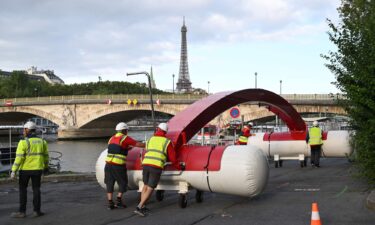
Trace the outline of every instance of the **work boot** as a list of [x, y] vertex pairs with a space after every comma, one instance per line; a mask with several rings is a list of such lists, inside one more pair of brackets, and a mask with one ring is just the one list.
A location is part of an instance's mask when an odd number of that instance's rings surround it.
[[125, 208], [128, 207], [124, 204], [123, 203], [121, 200], [122, 199], [117, 199], [117, 201], [115, 207], [118, 208]]
[[135, 209], [134, 213], [137, 214], [142, 217], [145, 217], [146, 215], [145, 210], [144, 212], [143, 208], [136, 207], [136, 211]]
[[13, 218], [25, 218], [26, 216], [27, 215], [23, 212], [15, 212], [11, 213], [10, 217]]
[[107, 209], [110, 210], [116, 209], [115, 208], [115, 206], [112, 200], [110, 200], [109, 202], [108, 200], [108, 205]]
[[43, 212], [39, 211], [40, 212], [34, 211], [32, 215], [33, 218], [42, 216], [45, 214]]

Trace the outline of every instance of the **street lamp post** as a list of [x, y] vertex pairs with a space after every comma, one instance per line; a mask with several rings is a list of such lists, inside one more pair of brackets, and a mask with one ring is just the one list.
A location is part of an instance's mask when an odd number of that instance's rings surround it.
[[282, 80], [280, 80], [280, 96], [282, 93]]
[[208, 94], [209, 96], [210, 90], [209, 91], [210, 81], [206, 82], [208, 83], [207, 95]]
[[127, 73], [127, 76], [138, 75], [143, 74], [147, 76], [148, 80], [148, 84], [150, 99], [151, 108], [153, 124], [154, 130], [156, 130], [156, 125], [154, 109], [152, 94], [151, 83], [151, 79], [149, 73], [144, 71], [145, 72], [137, 72], [131, 73]]
[[35, 93], [35, 97], [39, 96], [38, 95], [38, 88], [34, 88]]
[[172, 74], [173, 80], [173, 87], [172, 85], [173, 89], [173, 95], [175, 93], [174, 88], [174, 80], [175, 74]]
[[257, 72], [255, 72], [255, 89], [257, 89]]

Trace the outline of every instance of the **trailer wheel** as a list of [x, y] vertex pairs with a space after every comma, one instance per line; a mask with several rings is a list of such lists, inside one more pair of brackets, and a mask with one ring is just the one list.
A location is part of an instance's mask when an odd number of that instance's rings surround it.
[[179, 206], [182, 208], [186, 208], [187, 204], [187, 195], [185, 194], [179, 194]]
[[278, 161], [275, 161], [275, 168], [278, 168], [279, 166], [279, 165]]
[[304, 166], [304, 161], [300, 161], [300, 167], [303, 168]]
[[161, 201], [164, 199], [164, 192], [166, 191], [162, 190], [157, 190], [156, 193], [156, 200], [160, 202]]
[[281, 160], [279, 160], [279, 167], [282, 167], [283, 161]]
[[203, 191], [197, 190], [196, 193], [195, 198], [197, 203], [199, 203], [203, 202]]
[[304, 163], [304, 167], [308, 166], [307, 165], [307, 158], [305, 158], [303, 162]]

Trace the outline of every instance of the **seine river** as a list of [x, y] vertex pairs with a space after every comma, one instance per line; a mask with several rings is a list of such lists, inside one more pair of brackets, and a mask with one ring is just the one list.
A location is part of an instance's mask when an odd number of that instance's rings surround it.
[[[87, 140], [73, 141], [57, 141], [55, 135], [47, 135], [43, 137], [48, 141], [48, 145], [51, 157], [56, 157], [58, 154], [55, 152], [61, 152], [62, 156], [60, 160], [61, 171], [86, 172], [95, 172], [95, 167], [96, 161], [100, 154], [107, 146], [108, 139]], [[130, 131], [128, 135], [137, 140], [142, 141], [152, 136], [152, 131]], [[7, 144], [9, 143], [6, 138], [2, 137], [0, 140], [1, 144]], [[13, 145], [17, 145], [14, 142]]]

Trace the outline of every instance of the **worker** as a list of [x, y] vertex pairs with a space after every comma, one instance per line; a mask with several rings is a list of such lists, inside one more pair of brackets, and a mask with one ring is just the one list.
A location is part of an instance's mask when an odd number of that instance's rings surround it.
[[[132, 147], [145, 147], [145, 143], [138, 142], [129, 136], [128, 135], [128, 126], [125, 122], [120, 122], [115, 126], [116, 134], [111, 137], [108, 142], [108, 152], [106, 157], [105, 174], [104, 182], [105, 182], [107, 191], [108, 209], [111, 210], [117, 208], [126, 208], [126, 205], [122, 201], [123, 193], [127, 191], [128, 180], [126, 164], [126, 160], [128, 153], [128, 151], [132, 149]], [[116, 205], [113, 201], [113, 195], [115, 182], [117, 182], [119, 189], [117, 194]]]
[[158, 183], [160, 179], [161, 174], [166, 162], [169, 161], [171, 162], [173, 167], [180, 170], [180, 167], [177, 161], [176, 156], [173, 145], [169, 139], [165, 137], [168, 130], [168, 127], [166, 123], [160, 123], [157, 128], [155, 132], [154, 136], [149, 139], [146, 144], [146, 152], [144, 158], [142, 162], [143, 170], [143, 181], [144, 185], [141, 194], [141, 198], [140, 202], [136, 208], [135, 213], [141, 216], [145, 216], [149, 209], [145, 205], [148, 200], [152, 194]]
[[239, 145], [247, 145], [248, 141], [248, 138], [253, 135], [251, 133], [251, 131], [250, 133], [252, 126], [253, 128], [253, 124], [250, 121], [247, 126], [246, 124], [243, 128], [242, 128], [240, 136], [236, 144]]
[[45, 215], [41, 210], [41, 193], [40, 189], [41, 185], [41, 177], [43, 173], [48, 171], [49, 155], [47, 142], [43, 139], [36, 136], [36, 124], [30, 120], [23, 125], [23, 140], [20, 140], [16, 151], [16, 157], [11, 169], [11, 179], [15, 179], [18, 170], [19, 176], [19, 198], [20, 202], [19, 211], [11, 214], [11, 217], [16, 218], [22, 218], [26, 217], [27, 191], [29, 181], [31, 178], [33, 193], [33, 203], [34, 211], [31, 217], [37, 217]]
[[314, 121], [313, 123], [313, 127], [309, 129], [309, 130], [306, 135], [306, 143], [310, 145], [311, 151], [311, 166], [314, 167], [320, 167], [320, 160], [321, 152], [321, 148], [323, 144], [322, 137], [322, 131], [319, 127], [318, 121]]

